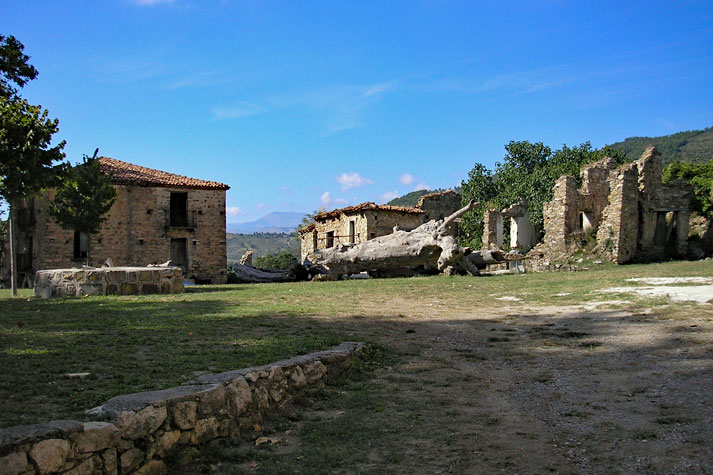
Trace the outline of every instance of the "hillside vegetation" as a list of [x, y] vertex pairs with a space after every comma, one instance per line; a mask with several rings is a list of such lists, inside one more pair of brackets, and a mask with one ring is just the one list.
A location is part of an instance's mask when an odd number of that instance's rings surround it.
[[227, 260], [229, 265], [240, 260], [243, 254], [248, 250], [252, 250], [254, 254], [254, 258], [270, 255], [279, 254], [286, 251], [299, 257], [300, 244], [294, 233], [271, 233], [237, 234], [227, 233]]
[[609, 145], [610, 148], [624, 151], [628, 162], [638, 159], [648, 146], [654, 145], [663, 157], [664, 166], [674, 161], [694, 163], [703, 163], [713, 159], [713, 126], [702, 130], [686, 131], [659, 137], [631, 137], [619, 142]]

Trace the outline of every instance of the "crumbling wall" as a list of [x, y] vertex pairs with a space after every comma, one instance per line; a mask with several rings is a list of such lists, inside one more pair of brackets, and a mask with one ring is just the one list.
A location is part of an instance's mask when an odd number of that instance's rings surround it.
[[502, 214], [496, 210], [486, 210], [484, 214], [484, 224], [482, 240], [482, 249], [494, 249], [501, 248], [503, 244], [503, 221]]
[[[539, 264], [555, 260], [564, 260], [579, 250], [590, 249], [595, 254], [616, 263], [622, 263], [638, 260], [654, 260], [669, 256], [685, 256], [687, 252], [689, 210], [692, 191], [688, 184], [663, 185], [661, 181], [662, 169], [662, 157], [654, 147], [649, 147], [638, 161], [614, 169], [611, 159], [607, 158], [583, 167], [581, 171], [582, 186], [577, 190], [575, 178], [564, 176], [555, 183], [553, 200], [545, 204], [543, 209], [545, 236], [542, 242], [530, 253], [530, 257]], [[594, 235], [595, 243], [590, 242]]]
[[433, 220], [439, 220], [449, 216], [462, 207], [462, 198], [460, 194], [452, 190], [446, 190], [446, 191], [424, 195], [420, 197], [417, 205], [423, 212], [422, 219], [420, 224]]

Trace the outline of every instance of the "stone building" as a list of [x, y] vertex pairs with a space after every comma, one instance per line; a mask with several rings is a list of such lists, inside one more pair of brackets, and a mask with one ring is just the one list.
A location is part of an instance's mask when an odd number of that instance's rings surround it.
[[582, 186], [578, 188], [575, 179], [570, 176], [563, 176], [555, 183], [553, 200], [545, 204], [543, 211], [545, 237], [529, 254], [531, 258], [542, 261], [563, 260], [570, 256], [577, 250], [587, 248], [603, 258], [619, 264], [635, 261], [646, 261], [686, 255], [688, 246], [691, 188], [688, 184], [664, 185], [661, 180], [662, 172], [662, 161], [660, 153], [653, 146], [646, 150], [638, 161], [615, 168], [610, 158], [584, 166], [581, 171]]
[[63, 229], [48, 216], [48, 204], [54, 196], [53, 189], [39, 196], [25, 199], [13, 206], [16, 218], [18, 283], [31, 282], [34, 271], [42, 269], [80, 267], [84, 264], [89, 250], [93, 265], [100, 265], [110, 258], [114, 266], [141, 266], [171, 261], [171, 265], [181, 266], [184, 276], [200, 283], [224, 283], [226, 279], [226, 252], [225, 191], [230, 188], [222, 183], [197, 179], [152, 169], [105, 157], [99, 157], [101, 169], [110, 176], [117, 193], [116, 201], [108, 213], [99, 233], [90, 236]]
[[484, 214], [484, 226], [482, 240], [482, 245], [483, 249], [502, 249], [505, 241], [503, 218], [510, 218], [509, 237], [509, 244], [510, 250], [517, 250], [523, 253], [527, 252], [538, 243], [540, 236], [540, 229], [532, 224], [529, 211], [526, 204], [522, 203], [517, 203], [501, 211], [493, 210], [486, 210]]
[[301, 261], [304, 262], [308, 255], [316, 250], [328, 248], [341, 244], [355, 244], [392, 233], [395, 227], [405, 230], [411, 230], [428, 221], [441, 219], [453, 213], [461, 207], [461, 195], [451, 190], [437, 193], [433, 193], [420, 197], [416, 207], [408, 207], [384, 205], [378, 205], [372, 202], [367, 202], [352, 206], [321, 213], [316, 215], [312, 224], [299, 229], [301, 241]]

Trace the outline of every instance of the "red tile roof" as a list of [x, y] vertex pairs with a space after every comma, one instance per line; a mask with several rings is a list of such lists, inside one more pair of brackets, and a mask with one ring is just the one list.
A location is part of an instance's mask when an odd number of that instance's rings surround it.
[[158, 186], [197, 189], [219, 189], [226, 190], [231, 188], [227, 185], [219, 182], [202, 180], [140, 166], [107, 157], [99, 157], [98, 159], [103, 172], [112, 176], [112, 183], [119, 185], [150, 186]]
[[340, 214], [353, 214], [368, 210], [387, 211], [399, 212], [407, 214], [419, 214], [424, 213], [422, 209], [415, 207], [408, 207], [385, 205], [378, 205], [372, 202], [366, 202], [360, 204], [317, 214], [313, 217], [317, 221], [324, 221], [324, 220], [337, 218]]

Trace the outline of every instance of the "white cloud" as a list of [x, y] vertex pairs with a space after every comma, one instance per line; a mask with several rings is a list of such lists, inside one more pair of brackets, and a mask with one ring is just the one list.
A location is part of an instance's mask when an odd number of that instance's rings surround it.
[[259, 203], [256, 205], [256, 209], [258, 210], [262, 210], [265, 206], [265, 203]]
[[214, 120], [220, 120], [240, 118], [260, 114], [266, 111], [262, 106], [242, 101], [238, 101], [232, 106], [216, 108], [212, 110]]
[[430, 186], [427, 184], [423, 182], [419, 182], [418, 184], [414, 186], [413, 191], [426, 190], [430, 190]]
[[414, 176], [408, 173], [405, 173], [400, 176], [399, 181], [401, 184], [406, 185], [411, 185], [414, 181]]
[[352, 172], [348, 173], [343, 173], [339, 176], [334, 179], [340, 184], [343, 191], [353, 188], [361, 187], [366, 185], [373, 184], [373, 181], [368, 178], [362, 177], [356, 172]]
[[347, 199], [343, 198], [335, 198], [334, 201], [335, 205], [345, 205], [349, 204], [349, 201]]
[[380, 195], [380, 198], [381, 202], [385, 203], [390, 201], [398, 197], [399, 193], [395, 190], [393, 191], [383, 193], [385, 194]]
[[326, 191], [321, 195], [320, 200], [322, 206], [327, 207], [331, 205], [332, 201], [332, 199], [329, 191]]
[[226, 210], [227, 215], [232, 217], [237, 216], [244, 214], [244, 211], [242, 210], [238, 207], [227, 207]]

